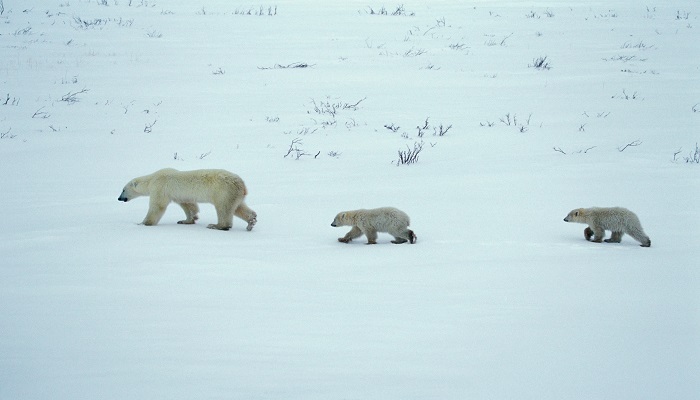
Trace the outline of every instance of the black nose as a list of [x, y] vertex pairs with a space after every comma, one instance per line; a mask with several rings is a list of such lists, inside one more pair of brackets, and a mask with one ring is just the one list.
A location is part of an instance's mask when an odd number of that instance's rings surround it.
[[119, 197], [118, 200], [119, 201], [127, 202], [128, 199], [124, 197]]
[[333, 222], [331, 225], [332, 227], [336, 227], [336, 226]]

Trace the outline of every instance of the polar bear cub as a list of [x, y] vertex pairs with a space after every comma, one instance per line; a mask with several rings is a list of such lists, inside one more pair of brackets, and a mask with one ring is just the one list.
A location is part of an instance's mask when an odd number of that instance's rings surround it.
[[416, 243], [417, 238], [413, 231], [407, 228], [410, 224], [410, 218], [406, 213], [398, 209], [391, 207], [384, 207], [373, 209], [362, 209], [342, 212], [337, 214], [330, 226], [336, 227], [343, 226], [352, 226], [352, 229], [343, 237], [337, 240], [344, 243], [348, 243], [353, 239], [358, 238], [364, 234], [367, 238], [367, 244], [376, 244], [377, 236], [377, 232], [387, 232], [396, 238], [391, 243], [398, 244], [409, 242], [412, 244]]
[[231, 228], [234, 214], [248, 223], [246, 230], [252, 230], [257, 221], [257, 214], [245, 204], [244, 199], [247, 194], [247, 189], [242, 179], [237, 175], [223, 169], [207, 169], [188, 171], [180, 171], [170, 168], [165, 168], [151, 174], [135, 178], [125, 186], [118, 200], [125, 202], [141, 196], [150, 196], [149, 209], [142, 223], [148, 226], [157, 224], [164, 214], [166, 209], [170, 202], [174, 202], [181, 206], [185, 213], [186, 219], [177, 222], [180, 224], [194, 224], [198, 218], [199, 207], [197, 203], [212, 203], [215, 207], [219, 223], [207, 225], [211, 229], [227, 230]]
[[646, 235], [636, 214], [626, 208], [620, 207], [593, 207], [591, 208], [580, 208], [572, 210], [564, 219], [565, 222], [573, 222], [586, 224], [590, 225], [584, 231], [584, 236], [587, 240], [599, 243], [602, 242], [605, 235], [605, 230], [611, 230], [612, 234], [610, 239], [606, 239], [605, 242], [612, 243], [619, 243], [623, 235], [626, 233], [641, 243], [641, 247], [650, 247], [651, 243], [650, 238]]

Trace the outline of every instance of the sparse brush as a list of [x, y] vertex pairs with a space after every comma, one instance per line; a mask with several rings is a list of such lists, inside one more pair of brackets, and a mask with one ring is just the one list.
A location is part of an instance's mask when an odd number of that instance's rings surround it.
[[258, 7], [238, 8], [234, 11], [234, 15], [251, 16], [273, 16], [277, 15], [277, 5], [271, 6], [264, 6], [262, 5]]
[[404, 5], [400, 4], [393, 9], [388, 10], [385, 6], [379, 7], [381, 8], [375, 9], [369, 5], [365, 11], [365, 13], [371, 15], [394, 16], [414, 16], [415, 13], [406, 11]]
[[0, 139], [11, 139], [16, 137], [16, 135], [10, 133], [12, 128], [10, 128], [5, 132], [0, 132]]
[[529, 64], [528, 67], [534, 68], [538, 70], [547, 70], [551, 69], [551, 67], [550, 62], [546, 59], [549, 57], [545, 56], [542, 56], [544, 57], [539, 57], [533, 60], [532, 64]]
[[700, 164], [700, 147], [699, 147], [697, 142], [696, 141], [695, 148], [695, 149], [690, 152], [688, 156], [684, 157], [684, 160], [688, 163]]
[[259, 67], [257, 68], [261, 70], [282, 69], [299, 69], [310, 68], [314, 66], [315, 66], [315, 64], [311, 64], [300, 62], [294, 62], [296, 63], [286, 64], [287, 65], [279, 64], [275, 64], [274, 66], [270, 67]]
[[154, 125], [157, 123], [157, 119], [150, 123], [146, 123], [145, 127], [144, 128], [144, 133], [151, 133]]
[[439, 127], [434, 127], [434, 136], [439, 136], [441, 137], [446, 135], [448, 131], [452, 128], [452, 125], [444, 126], [441, 124], [440, 123]]
[[89, 91], [89, 89], [82, 89], [82, 90], [74, 92], [70, 92], [62, 96], [61, 101], [65, 102], [69, 104], [71, 104], [81, 101], [78, 97], [79, 94], [83, 94]]
[[384, 127], [385, 128], [392, 131], [393, 132], [397, 132], [400, 128], [400, 126], [397, 126], [392, 123], [390, 124], [385, 124]]
[[613, 95], [612, 98], [622, 99], [623, 100], [637, 100], [638, 98], [638, 94], [635, 90], [635, 92], [631, 94], [627, 93], [625, 89], [623, 89], [621, 95]]
[[[304, 143], [300, 136], [291, 141], [290, 145], [287, 152], [284, 156], [284, 159], [291, 155], [297, 160], [304, 156], [309, 156], [312, 154], [306, 153], [300, 146]], [[320, 153], [319, 151], [313, 158], [317, 158]]]
[[5, 100], [4, 101], [0, 100], [0, 105], [5, 105], [5, 106], [9, 105], [14, 106], [18, 106], [20, 101], [19, 98], [15, 97], [12, 97], [12, 99], [9, 93], [8, 93]]
[[485, 42], [485, 46], [486, 45], [490, 47], [497, 46], [501, 46], [505, 47], [506, 46], [506, 42], [512, 35], [513, 37], [513, 33], [509, 34], [511, 35], [508, 35], [501, 40], [499, 41], [495, 39], [491, 39]]
[[324, 101], [317, 101], [312, 98], [313, 110], [317, 115], [328, 115], [334, 118], [338, 112], [346, 110], [357, 111], [359, 108], [360, 103], [367, 99], [366, 97], [361, 99], [354, 103], [345, 102], [341, 101], [331, 101], [329, 97]]
[[419, 142], [414, 142], [413, 149], [406, 145], [406, 150], [398, 150], [398, 154], [399, 158], [396, 162], [396, 166], [404, 165], [408, 165], [413, 164], [418, 162], [419, 155], [423, 149], [424, 143], [422, 140]]

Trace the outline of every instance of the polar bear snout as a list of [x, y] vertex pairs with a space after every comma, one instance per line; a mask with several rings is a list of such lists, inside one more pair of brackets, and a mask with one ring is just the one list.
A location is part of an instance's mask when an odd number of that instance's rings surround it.
[[331, 225], [333, 227], [337, 227], [337, 224], [334, 222], [332, 222]]
[[127, 202], [129, 200], [126, 195], [124, 191], [123, 191], [119, 197], [118, 196], [118, 201]]

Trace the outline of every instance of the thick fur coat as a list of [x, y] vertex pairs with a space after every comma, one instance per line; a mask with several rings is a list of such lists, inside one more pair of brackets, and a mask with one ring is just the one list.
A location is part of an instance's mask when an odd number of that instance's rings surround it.
[[257, 221], [257, 214], [245, 204], [244, 199], [247, 194], [247, 189], [242, 179], [237, 175], [222, 169], [207, 169], [188, 171], [180, 171], [170, 168], [165, 168], [148, 175], [135, 178], [125, 186], [118, 200], [125, 202], [141, 196], [149, 196], [150, 200], [148, 212], [142, 223], [146, 225], [156, 225], [162, 217], [169, 203], [174, 202], [181, 206], [187, 218], [177, 222], [181, 224], [194, 224], [198, 218], [199, 207], [197, 203], [210, 203], [214, 205], [217, 213], [218, 223], [207, 225], [212, 229], [227, 230], [231, 228], [234, 214], [248, 223], [247, 230], [251, 230]]
[[352, 228], [344, 237], [337, 239], [341, 242], [346, 243], [365, 234], [367, 238], [368, 244], [376, 244], [377, 236], [377, 232], [385, 232], [391, 234], [395, 239], [391, 243], [399, 244], [408, 242], [412, 244], [415, 243], [417, 238], [414, 232], [407, 227], [410, 225], [410, 218], [406, 213], [398, 209], [391, 207], [384, 207], [373, 209], [362, 209], [342, 212], [337, 214], [330, 226], [336, 227], [345, 226], [352, 226]]
[[565, 222], [573, 222], [586, 224], [590, 225], [584, 231], [584, 236], [587, 240], [599, 243], [602, 242], [605, 236], [605, 231], [608, 230], [612, 232], [611, 237], [603, 241], [610, 243], [619, 243], [622, 237], [625, 233], [629, 235], [639, 242], [640, 242], [642, 247], [650, 247], [651, 243], [650, 238], [646, 235], [636, 214], [626, 208], [620, 207], [594, 207], [590, 208], [581, 208], [572, 210], [564, 219]]

